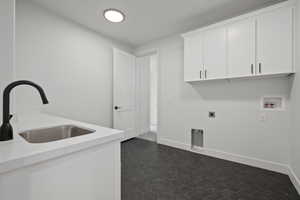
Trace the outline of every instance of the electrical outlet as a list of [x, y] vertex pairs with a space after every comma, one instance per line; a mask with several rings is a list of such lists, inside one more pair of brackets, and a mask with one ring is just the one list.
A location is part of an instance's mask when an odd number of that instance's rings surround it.
[[209, 112], [209, 118], [215, 118], [216, 116], [215, 112]]
[[267, 118], [266, 113], [261, 113], [259, 117], [259, 120], [262, 122], [266, 121]]

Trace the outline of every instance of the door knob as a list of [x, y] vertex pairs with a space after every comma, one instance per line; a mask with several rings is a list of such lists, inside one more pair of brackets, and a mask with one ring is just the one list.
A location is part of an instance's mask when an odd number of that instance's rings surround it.
[[121, 108], [119, 106], [115, 106], [114, 109], [117, 110]]

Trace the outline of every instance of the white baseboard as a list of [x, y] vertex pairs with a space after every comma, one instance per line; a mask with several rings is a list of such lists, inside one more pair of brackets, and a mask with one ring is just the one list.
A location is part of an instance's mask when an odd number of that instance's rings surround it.
[[149, 141], [154, 142], [156, 142], [155, 139], [150, 138], [146, 136], [141, 135], [140, 134], [137, 138]]
[[290, 173], [290, 169], [289, 165], [278, 163], [260, 159], [234, 154], [206, 148], [191, 148], [191, 146], [186, 144], [166, 139], [159, 138], [158, 143], [161, 144], [181, 149], [200, 154], [217, 158], [226, 160], [243, 164], [268, 170], [289, 175]]
[[145, 134], [149, 132], [150, 132], [150, 128], [146, 128], [141, 130], [141, 134]]
[[289, 176], [291, 180], [291, 181], [295, 187], [299, 194], [300, 194], [300, 181], [298, 177], [297, 177], [295, 173], [291, 167], [289, 167], [289, 172], [290, 170]]

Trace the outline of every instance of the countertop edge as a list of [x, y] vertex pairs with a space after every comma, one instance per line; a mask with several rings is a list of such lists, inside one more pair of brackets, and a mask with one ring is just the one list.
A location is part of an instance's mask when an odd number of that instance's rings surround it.
[[33, 155], [29, 155], [19, 158], [7, 161], [7, 162], [1, 164], [0, 167], [0, 175], [4, 173], [5, 173], [16, 170], [23, 167], [27, 167], [31, 165], [33, 165], [53, 159], [55, 159], [64, 156], [91, 148], [92, 148], [99, 145], [104, 145], [110, 143], [117, 142], [121, 142], [123, 134], [122, 130], [120, 132], [115, 134], [100, 138], [93, 140], [87, 141], [77, 144], [72, 144], [65, 147], [54, 149], [48, 151], [44, 151], [39, 153], [34, 153]]

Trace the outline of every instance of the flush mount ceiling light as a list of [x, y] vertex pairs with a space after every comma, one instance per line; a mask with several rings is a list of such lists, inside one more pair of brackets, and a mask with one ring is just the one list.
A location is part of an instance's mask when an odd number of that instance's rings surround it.
[[111, 22], [116, 23], [123, 22], [125, 20], [125, 16], [121, 11], [116, 9], [111, 8], [109, 9], [104, 10], [103, 14], [106, 20], [110, 21]]

